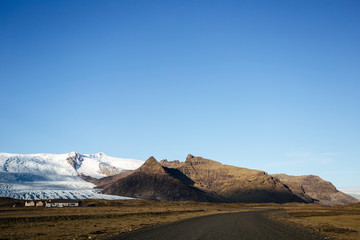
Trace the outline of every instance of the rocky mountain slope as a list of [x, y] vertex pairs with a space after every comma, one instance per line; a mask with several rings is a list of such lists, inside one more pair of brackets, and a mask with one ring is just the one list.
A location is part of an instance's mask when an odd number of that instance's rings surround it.
[[357, 199], [342, 192], [337, 190], [335, 186], [331, 183], [320, 178], [320, 177], [312, 175], [298, 176], [291, 176], [284, 174], [274, 174], [273, 176], [277, 178], [282, 182], [288, 186], [294, 193], [300, 197], [307, 196], [315, 200], [314, 201], [326, 206], [341, 205], [351, 204], [359, 202]]
[[106, 186], [103, 192], [106, 194], [114, 194], [131, 197], [151, 200], [184, 201], [188, 200], [203, 201], [212, 201], [214, 200], [198, 189], [191, 186], [184, 181], [181, 177], [182, 174], [169, 171], [161, 165], [154, 157], [150, 157], [141, 167], [128, 175], [118, 179], [112, 184]]
[[274, 178], [263, 171], [249, 169], [226, 165], [222, 164], [218, 162], [200, 157], [196, 157], [189, 154], [184, 163], [162, 161], [161, 164], [169, 168], [177, 169], [187, 177], [193, 181], [193, 186], [205, 192], [229, 202], [275, 202], [279, 203], [290, 202], [311, 202], [311, 199], [303, 199], [295, 195], [282, 183], [278, 179]]
[[173, 162], [164, 161], [158, 162], [152, 157], [147, 160], [144, 165], [130, 175], [119, 179], [109, 186], [104, 189], [104, 193], [109, 194], [117, 194], [130, 197], [135, 197], [154, 200], [175, 200], [179, 201], [184, 200], [209, 201], [234, 202], [275, 202], [279, 203], [290, 202], [312, 202], [312, 199], [309, 200], [303, 199], [292, 193], [285, 185], [275, 178], [262, 171], [240, 168], [221, 164], [221, 163], [199, 157], [188, 155], [186, 161], [182, 163], [177, 161]]
[[94, 189], [95, 185], [83, 179], [83, 175], [96, 179], [121, 173], [126, 171], [135, 169], [142, 165], [143, 161], [127, 159], [114, 158], [103, 153], [91, 154], [81, 154], [74, 152], [66, 154], [18, 154], [0, 153], [0, 197], [10, 197], [20, 199], [35, 199], [58, 198], [116, 198], [113, 196], [107, 196], [98, 194], [98, 190]]

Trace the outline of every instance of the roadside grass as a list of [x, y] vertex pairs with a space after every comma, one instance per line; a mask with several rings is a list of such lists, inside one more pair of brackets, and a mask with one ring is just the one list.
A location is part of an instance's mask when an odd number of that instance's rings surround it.
[[351, 204], [353, 205], [328, 207], [316, 208], [304, 209], [300, 208], [296, 209], [290, 209], [284, 214], [278, 214], [281, 220], [283, 220], [295, 223], [300, 224], [306, 227], [322, 233], [339, 239], [352, 240], [360, 240], [360, 204]]

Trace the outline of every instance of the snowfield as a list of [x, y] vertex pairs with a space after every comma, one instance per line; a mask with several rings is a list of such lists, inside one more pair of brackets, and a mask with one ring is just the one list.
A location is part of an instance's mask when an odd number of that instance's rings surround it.
[[129, 199], [125, 197], [101, 194], [98, 189], [94, 189], [95, 185], [82, 179], [80, 176], [84, 175], [96, 178], [100, 178], [117, 174], [125, 170], [134, 170], [142, 165], [143, 161], [132, 159], [125, 159], [108, 156], [104, 153], [90, 154], [81, 154], [74, 152], [66, 154], [18, 154], [0, 153], [0, 197], [11, 197], [11, 198], [32, 200], [61, 198], [64, 199], [85, 199], [89, 198], [106, 199]]
[[38, 190], [22, 189], [24, 190], [19, 189], [9, 190], [4, 190], [0, 189], [0, 197], [7, 197], [16, 199], [33, 200], [56, 199], [105, 199], [109, 200], [128, 199], [132, 198], [118, 196], [114, 195], [108, 195], [99, 193], [93, 190]]

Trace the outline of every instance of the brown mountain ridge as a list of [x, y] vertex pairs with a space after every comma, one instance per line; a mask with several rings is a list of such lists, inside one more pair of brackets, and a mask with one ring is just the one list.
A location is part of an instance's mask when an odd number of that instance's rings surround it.
[[189, 154], [187, 157], [185, 162], [175, 162], [161, 161], [160, 163], [165, 167], [172, 169], [176, 169], [193, 181], [192, 187], [193, 186], [215, 197], [227, 202], [274, 202], [278, 203], [293, 202], [306, 202], [305, 200], [292, 193], [291, 190], [277, 179], [269, 175], [265, 171], [254, 170], [232, 166], [222, 164], [218, 162], [200, 157], [196, 157]]
[[359, 201], [355, 198], [344, 193], [336, 189], [336, 187], [330, 182], [324, 180], [317, 176], [312, 175], [298, 176], [291, 176], [284, 174], [274, 174], [273, 176], [277, 178], [282, 182], [288, 186], [294, 193], [300, 197], [305, 196], [313, 199], [314, 201], [326, 206], [343, 205], [358, 203]]
[[263, 171], [225, 165], [218, 162], [189, 154], [184, 162], [163, 160], [159, 162], [152, 156], [139, 168], [131, 172], [120, 174], [102, 179], [96, 182], [99, 188], [102, 188], [104, 193], [150, 200], [171, 201], [186, 201], [190, 200], [208, 202], [235, 202], [258, 203], [284, 203], [289, 202], [318, 203], [329, 206], [332, 205], [356, 203], [358, 201], [350, 196], [338, 191], [331, 183], [327, 182], [316, 176], [305, 176], [295, 177], [282, 174], [274, 175], [270, 175]]

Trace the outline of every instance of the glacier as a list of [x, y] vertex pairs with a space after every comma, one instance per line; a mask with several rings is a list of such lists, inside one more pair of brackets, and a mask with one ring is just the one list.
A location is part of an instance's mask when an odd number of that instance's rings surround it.
[[89, 176], [97, 179], [108, 176], [114, 175], [126, 170], [133, 170], [141, 166], [144, 162], [140, 160], [119, 158], [109, 156], [103, 153], [89, 154], [80, 154], [76, 152], [71, 152], [66, 154], [48, 154], [44, 153], [38, 154], [22, 154], [0, 153], [0, 197], [8, 197], [18, 199], [32, 200], [51, 199], [87, 199], [91, 198], [98, 199], [129, 199], [125, 197], [101, 194], [100, 189], [95, 189], [95, 185], [84, 180], [81, 176]]

